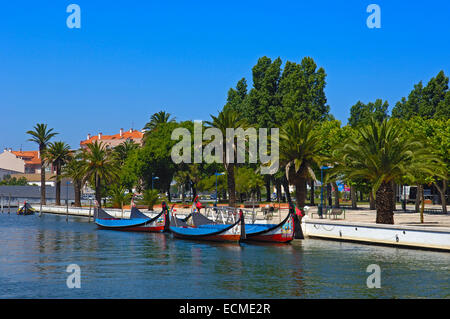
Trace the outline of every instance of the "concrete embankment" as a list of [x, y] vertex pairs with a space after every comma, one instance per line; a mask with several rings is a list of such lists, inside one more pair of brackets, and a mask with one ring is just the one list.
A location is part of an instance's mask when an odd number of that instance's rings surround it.
[[[93, 217], [93, 213], [94, 209], [87, 207], [70, 207], [60, 206], [42, 205], [42, 213], [48, 213], [65, 215], [67, 214], [71, 216], [76, 216]], [[115, 217], [120, 218], [129, 218], [130, 211], [124, 210], [123, 214], [121, 209], [113, 209], [105, 208], [104, 210], [109, 214]], [[38, 213], [40, 210], [40, 204], [33, 204], [32, 206]], [[150, 218], [156, 213], [148, 212], [142, 212], [147, 214]]]
[[450, 228], [446, 227], [420, 226], [390, 225], [383, 225], [372, 223], [354, 222], [322, 219], [312, 219], [307, 216], [302, 221], [302, 230], [305, 237], [349, 241], [373, 244], [377, 244], [393, 246], [443, 250], [450, 251]]

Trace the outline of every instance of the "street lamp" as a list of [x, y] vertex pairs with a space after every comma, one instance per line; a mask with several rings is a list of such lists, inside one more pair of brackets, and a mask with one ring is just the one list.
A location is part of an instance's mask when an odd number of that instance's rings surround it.
[[323, 218], [322, 213], [323, 215], [323, 170], [329, 169], [333, 167], [326, 166], [322, 166], [321, 168], [320, 166], [321, 174], [321, 203], [318, 209], [318, 213], [320, 218], [322, 219]]
[[153, 177], [153, 173], [152, 172], [152, 191], [153, 189], [153, 185], [154, 181], [153, 183], [154, 180], [158, 180], [160, 178], [156, 176]]
[[217, 207], [218, 194], [217, 187], [218, 189], [217, 184], [217, 176], [223, 175], [226, 173], [217, 173], [217, 171], [214, 175], [216, 176], [216, 197], [215, 202]]

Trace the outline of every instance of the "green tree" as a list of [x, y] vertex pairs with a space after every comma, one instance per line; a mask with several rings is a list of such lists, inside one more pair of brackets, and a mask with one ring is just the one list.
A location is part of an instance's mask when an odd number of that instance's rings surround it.
[[310, 179], [315, 179], [315, 175], [312, 168], [319, 165], [322, 159], [320, 155], [320, 142], [319, 135], [315, 129], [316, 123], [306, 120], [297, 121], [291, 118], [280, 130], [280, 144], [279, 148], [280, 160], [280, 164], [285, 166], [286, 176], [290, 184], [295, 185], [296, 191], [295, 195], [297, 206], [302, 208], [305, 204], [306, 196], [306, 182]]
[[152, 177], [160, 178], [154, 182], [154, 187], [159, 189], [168, 193], [169, 202], [171, 197], [170, 192], [170, 185], [177, 170], [177, 166], [172, 160], [171, 155], [172, 147], [178, 142], [171, 139], [173, 130], [178, 127], [189, 127], [191, 123], [184, 122], [180, 123], [172, 122], [160, 123], [156, 129], [148, 133], [144, 146], [133, 152], [126, 161], [122, 170], [131, 174], [126, 177], [126, 182], [130, 185], [134, 183], [139, 183], [138, 188], [143, 189], [150, 189], [152, 184]]
[[440, 118], [444, 120], [447, 119], [447, 120], [450, 119], [450, 90], [446, 92], [445, 97], [445, 98], [438, 103], [435, 116], [436, 118]]
[[81, 190], [84, 183], [83, 177], [83, 173], [82, 169], [84, 164], [82, 160], [82, 155], [81, 151], [77, 151], [79, 152], [74, 153], [68, 162], [63, 166], [62, 171], [61, 177], [66, 178], [70, 178], [72, 181], [74, 187], [75, 199], [74, 205], [77, 207], [81, 207]]
[[0, 185], [17, 186], [24, 186], [28, 185], [27, 179], [24, 177], [15, 178], [17, 177], [11, 177], [11, 175], [7, 174], [8, 175], [4, 175], [2, 180], [0, 181]]
[[254, 169], [250, 167], [238, 167], [236, 171], [236, 191], [241, 194], [249, 194], [253, 199], [253, 195], [257, 193], [258, 189], [261, 189], [264, 185], [264, 181], [262, 175], [258, 173], [256, 173]]
[[[287, 120], [292, 118], [297, 120], [306, 119], [317, 121], [322, 121], [331, 118], [324, 90], [326, 74], [323, 68], [318, 68], [313, 59], [309, 57], [303, 58], [300, 64], [287, 61], [283, 70], [281, 69], [282, 63], [280, 58], [273, 60], [265, 56], [260, 58], [252, 69], [253, 86], [247, 95], [245, 79], [240, 80], [236, 88], [229, 91], [226, 107], [230, 107], [240, 113], [249, 124], [257, 128], [268, 128], [281, 127]], [[270, 201], [272, 175], [264, 175], [266, 188], [267, 200]]]
[[440, 176], [427, 176], [418, 181], [424, 183], [433, 183], [440, 194], [441, 201], [443, 212], [446, 213], [447, 211], [446, 203], [447, 205], [446, 195], [448, 179], [449, 179], [448, 173], [450, 170], [450, 119], [428, 119], [418, 116], [412, 118], [407, 122], [406, 127], [409, 133], [416, 139], [423, 139], [430, 147], [430, 152], [439, 158], [442, 163], [442, 167], [438, 175]]
[[[172, 123], [175, 122], [175, 118], [170, 116], [172, 115], [171, 114], [164, 111], [160, 111], [156, 113], [155, 113], [151, 116], [150, 121], [144, 126], [144, 130], [146, 130], [146, 134], [151, 132], [160, 124]], [[145, 135], [144, 138], [145, 140]]]
[[181, 194], [182, 202], [185, 203], [185, 195], [187, 187], [187, 184], [188, 186], [190, 181], [189, 176], [189, 172], [185, 170], [180, 170], [175, 173], [174, 178], [177, 188], [180, 190]]
[[108, 187], [108, 194], [110, 197], [110, 204], [111, 204], [113, 208], [118, 208], [122, 209], [122, 216], [123, 214], [123, 206], [130, 203], [132, 197], [131, 193], [126, 192], [126, 187], [116, 183], [115, 183]]
[[93, 184], [95, 191], [95, 198], [101, 208], [102, 187], [112, 183], [118, 178], [118, 166], [112, 155], [112, 151], [108, 148], [107, 148], [103, 142], [94, 141], [94, 143], [87, 144], [87, 148], [82, 150], [83, 164], [81, 170], [85, 179], [89, 181], [92, 186]]
[[42, 205], [46, 205], [46, 197], [45, 176], [45, 163], [42, 159], [42, 154], [45, 153], [45, 150], [51, 138], [59, 133], [53, 132], [53, 128], [47, 130], [47, 124], [39, 123], [34, 126], [34, 130], [26, 131], [27, 134], [31, 135], [30, 141], [37, 143], [39, 147], [39, 151], [41, 158], [41, 201]]
[[449, 86], [448, 88], [449, 79], [442, 70], [435, 77], [431, 78], [425, 87], [423, 86], [422, 81], [415, 85], [413, 90], [410, 93], [407, 99], [404, 97], [396, 104], [392, 111], [392, 116], [398, 118], [409, 119], [415, 116], [420, 116], [425, 118], [446, 117], [450, 116], [450, 107]]
[[318, 68], [314, 60], [310, 57], [304, 57], [299, 65], [293, 62], [287, 61], [279, 83], [278, 97], [279, 96], [281, 108], [276, 111], [276, 123], [281, 124], [292, 118], [297, 120], [306, 119], [314, 121], [322, 121], [330, 118], [329, 112], [329, 108], [324, 90], [326, 85], [326, 74], [324, 68]]
[[230, 108], [235, 111], [239, 113], [247, 111], [246, 110], [246, 106], [245, 106], [247, 95], [247, 85], [246, 80], [247, 79], [243, 78], [236, 84], [236, 89], [230, 88], [228, 92], [227, 101], [226, 106], [225, 104], [224, 108]]
[[368, 123], [371, 117], [380, 122], [389, 117], [387, 111], [389, 105], [387, 101], [382, 102], [382, 99], [377, 99], [374, 103], [372, 102], [365, 104], [359, 101], [351, 107], [350, 113], [351, 113], [350, 117], [348, 120], [348, 124], [353, 127], [355, 127], [359, 125], [363, 125]]
[[139, 202], [148, 206], [148, 210], [150, 210], [152, 211], [154, 206], [162, 201], [159, 197], [159, 193], [158, 190], [154, 189], [146, 189], [143, 193], [143, 199]]
[[[211, 127], [216, 128], [221, 131], [223, 138], [222, 142], [223, 152], [223, 159], [222, 159], [224, 167], [227, 173], [227, 181], [229, 197], [229, 206], [235, 206], [236, 201], [235, 178], [234, 173], [235, 163], [229, 162], [226, 157], [227, 133], [227, 129], [231, 128], [233, 129], [242, 128], [246, 128], [247, 124], [243, 119], [240, 114], [234, 111], [229, 108], [224, 108], [218, 115], [217, 117], [211, 115], [212, 121], [206, 121], [205, 123]], [[233, 151], [236, 152], [236, 145], [235, 141], [229, 141], [233, 146]]]
[[56, 191], [55, 189], [56, 197], [56, 205], [61, 205], [61, 179], [62, 167], [70, 161], [71, 157], [70, 145], [60, 141], [58, 142], [50, 143], [46, 149], [43, 155], [44, 161], [51, 166], [55, 167], [56, 171]]
[[133, 151], [139, 148], [139, 144], [130, 139], [123, 142], [115, 147], [114, 148], [113, 154], [121, 166], [123, 165], [128, 157], [131, 153]]
[[[414, 139], [408, 135], [402, 122], [395, 119], [385, 120], [381, 123], [371, 118], [369, 125], [356, 128], [356, 137], [350, 137], [344, 145], [335, 151], [343, 155], [332, 170], [333, 174], [338, 174], [350, 180], [359, 178], [369, 180], [373, 186], [372, 192], [376, 194], [376, 207], [377, 213], [376, 222], [384, 224], [394, 224], [393, 211], [394, 207], [392, 182], [407, 178], [414, 178], [414, 174], [421, 173], [427, 175], [433, 175], [433, 171], [438, 160], [422, 142]], [[340, 158], [335, 155], [335, 159]]]

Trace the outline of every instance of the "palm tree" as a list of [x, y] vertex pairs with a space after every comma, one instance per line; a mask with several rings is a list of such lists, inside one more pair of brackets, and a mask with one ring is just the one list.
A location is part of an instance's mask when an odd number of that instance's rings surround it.
[[124, 213], [123, 208], [124, 204], [128, 204], [132, 198], [132, 194], [126, 192], [126, 187], [123, 186], [119, 184], [113, 184], [108, 188], [108, 193], [111, 197], [110, 202], [112, 204], [113, 208], [120, 208], [122, 211], [122, 218]]
[[150, 132], [155, 129], [157, 125], [164, 123], [175, 122], [175, 117], [171, 118], [171, 114], [164, 111], [160, 111], [156, 113], [155, 113], [151, 116], [150, 121], [144, 126], [144, 130], [146, 130]]
[[120, 165], [123, 165], [125, 161], [128, 157], [131, 152], [136, 149], [139, 148], [139, 144], [130, 139], [129, 139], [118, 145], [114, 148], [114, 155], [118, 161]]
[[53, 128], [47, 130], [47, 124], [39, 123], [34, 126], [34, 130], [26, 131], [27, 134], [31, 135], [30, 141], [37, 143], [39, 146], [39, 152], [41, 159], [41, 204], [44, 205], [46, 204], [46, 198], [45, 177], [45, 164], [43, 160], [42, 161], [42, 156], [45, 152], [45, 150], [51, 138], [59, 133], [53, 132]]
[[113, 182], [114, 179], [118, 178], [118, 168], [109, 148], [107, 148], [103, 142], [94, 141], [94, 143], [87, 144], [87, 148], [83, 150], [82, 156], [83, 160], [82, 174], [87, 181], [88, 179], [95, 189], [95, 197], [98, 203], [99, 207], [101, 207], [101, 193], [102, 187], [109, 183]]
[[185, 200], [186, 186], [189, 182], [189, 172], [184, 170], [180, 170], [175, 173], [174, 178], [176, 185], [178, 189], [181, 189], [181, 193], [182, 203], [185, 203]]
[[60, 199], [61, 195], [61, 169], [66, 163], [70, 161], [71, 155], [70, 146], [63, 142], [59, 141], [59, 142], [50, 143], [46, 149], [44, 155], [45, 162], [51, 165], [56, 168], [56, 205], [61, 205]]
[[77, 152], [71, 157], [67, 164], [63, 167], [61, 177], [66, 178], [70, 178], [74, 186], [75, 197], [75, 201], [74, 205], [77, 207], [81, 207], [81, 190], [84, 183], [82, 169], [84, 164], [83, 163], [81, 155], [81, 152]]
[[341, 155], [331, 173], [335, 176], [340, 175], [349, 179], [364, 178], [372, 184], [372, 192], [375, 196], [376, 216], [376, 223], [389, 224], [394, 224], [393, 211], [394, 207], [392, 182], [407, 179], [413, 179], [419, 174], [434, 176], [440, 169], [439, 160], [432, 154], [426, 144], [413, 136], [407, 134], [402, 122], [396, 119], [386, 119], [382, 122], [371, 119], [367, 125], [357, 128], [356, 135], [349, 138], [344, 145], [336, 150]]
[[143, 199], [139, 202], [148, 206], [148, 210], [152, 211], [155, 204], [156, 204], [162, 201], [163, 200], [159, 198], [159, 194], [158, 190], [154, 189], [148, 189], [143, 192]]
[[[240, 128], [247, 128], [247, 123], [238, 113], [234, 111], [229, 108], [224, 108], [218, 115], [217, 117], [210, 115], [213, 121], [205, 121], [205, 123], [211, 127], [219, 129], [221, 131], [223, 139], [222, 141], [223, 153], [223, 162], [225, 169], [227, 172], [227, 176], [229, 199], [229, 205], [234, 207], [236, 202], [236, 194], [235, 177], [234, 170], [235, 164], [231, 162], [229, 164], [226, 156], [227, 134], [227, 128], [235, 129]], [[232, 142], [233, 147], [233, 151], [236, 152], [236, 143]]]
[[314, 129], [315, 125], [313, 121], [301, 120], [300, 122], [290, 119], [286, 123], [280, 130], [280, 145], [279, 149], [280, 159], [280, 165], [285, 166], [286, 176], [290, 184], [295, 185], [296, 191], [295, 193], [297, 206], [302, 208], [305, 204], [306, 196], [307, 195], [306, 182], [311, 179], [316, 180], [312, 167], [317, 166], [321, 161], [319, 136]]

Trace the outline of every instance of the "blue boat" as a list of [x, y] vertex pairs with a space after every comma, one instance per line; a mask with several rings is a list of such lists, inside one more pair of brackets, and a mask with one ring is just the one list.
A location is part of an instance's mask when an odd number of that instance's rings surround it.
[[[294, 214], [290, 211], [284, 219], [284, 220], [277, 224], [243, 224], [245, 236], [240, 238], [239, 241], [252, 242], [263, 242], [284, 243], [288, 243], [294, 239]], [[231, 226], [228, 224], [218, 224], [198, 212], [191, 213], [192, 225], [192, 230], [185, 231], [187, 232], [195, 233], [196, 228], [198, 233], [204, 232], [208, 229], [221, 229]], [[240, 216], [243, 216], [243, 211], [240, 209]]]
[[102, 209], [97, 207], [94, 208], [94, 221], [99, 228], [106, 229], [126, 231], [151, 232], [163, 232], [168, 230], [168, 213], [167, 206], [163, 203], [161, 212], [153, 218], [148, 217], [136, 208], [133, 203], [129, 219], [121, 218], [117, 218], [110, 215]]
[[238, 242], [245, 237], [245, 229], [243, 215], [241, 214], [239, 219], [234, 224], [221, 224], [209, 223], [196, 226], [191, 226], [186, 222], [189, 217], [194, 218], [198, 213], [193, 213], [184, 219], [180, 219], [172, 214], [172, 217], [170, 226], [170, 230], [176, 238], [195, 240], [200, 240], [224, 242]]

